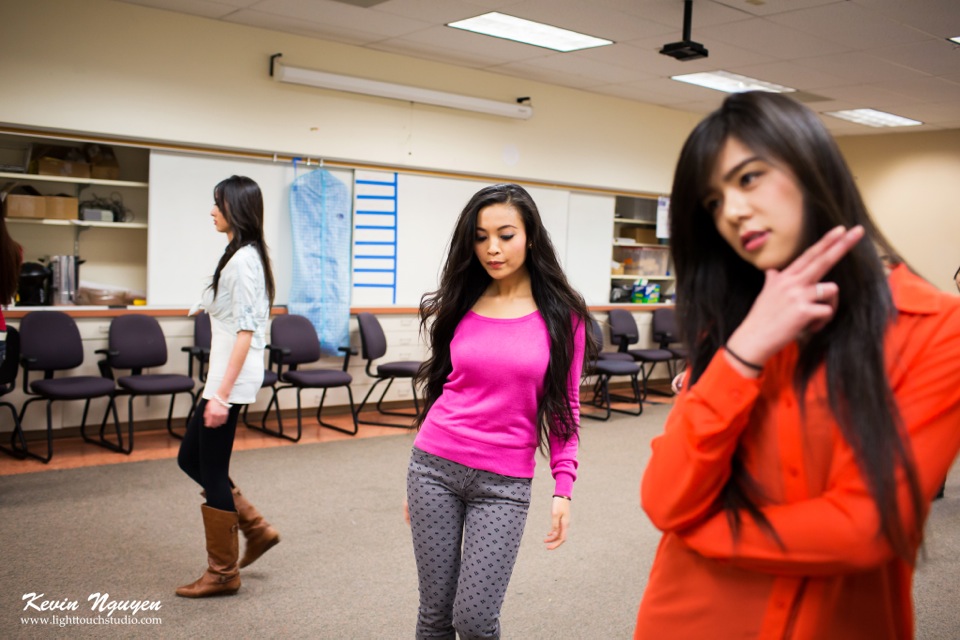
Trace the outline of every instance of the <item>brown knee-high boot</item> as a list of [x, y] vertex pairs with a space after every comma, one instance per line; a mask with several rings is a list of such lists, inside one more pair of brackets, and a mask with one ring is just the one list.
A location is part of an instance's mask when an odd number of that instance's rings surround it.
[[239, 556], [238, 533], [238, 512], [223, 511], [201, 504], [202, 514], [204, 525], [208, 558], [208, 567], [202, 576], [193, 583], [179, 587], [176, 591], [177, 596], [198, 598], [219, 595], [227, 595], [236, 593], [241, 585], [237, 561]]
[[251, 564], [280, 541], [280, 535], [263, 517], [256, 508], [243, 495], [239, 489], [235, 487], [232, 492], [235, 506], [239, 515], [239, 526], [246, 540], [246, 546], [244, 554], [239, 564], [241, 568], [245, 567]]

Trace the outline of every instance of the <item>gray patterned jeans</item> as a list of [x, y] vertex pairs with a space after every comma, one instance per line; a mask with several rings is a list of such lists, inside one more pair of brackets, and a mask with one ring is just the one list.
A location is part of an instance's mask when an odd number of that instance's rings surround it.
[[461, 640], [496, 639], [500, 637], [500, 612], [522, 537], [530, 500], [531, 479], [510, 477], [470, 468], [413, 448], [407, 478], [408, 502], [414, 550], [418, 572], [420, 601], [416, 634], [417, 640], [434, 639], [454, 640], [458, 633]]

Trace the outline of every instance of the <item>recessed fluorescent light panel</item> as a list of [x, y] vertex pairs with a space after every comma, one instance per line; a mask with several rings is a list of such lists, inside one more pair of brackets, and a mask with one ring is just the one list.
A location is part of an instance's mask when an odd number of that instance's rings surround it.
[[497, 12], [491, 12], [476, 17], [449, 23], [447, 26], [485, 35], [506, 39], [563, 52], [567, 52], [613, 44], [613, 41], [595, 37], [524, 19]]
[[722, 71], [695, 73], [672, 76], [671, 79], [715, 90], [731, 93], [735, 93], [755, 90], [778, 93], [796, 92], [796, 89], [721, 70]]
[[884, 112], [872, 109], [857, 109], [853, 110], [848, 110], [832, 112], [825, 112], [827, 115], [872, 127], [894, 127], [915, 126], [923, 124], [919, 121]]
[[958, 37], [953, 37], [947, 39], [953, 43], [960, 44], [960, 36], [956, 36]]

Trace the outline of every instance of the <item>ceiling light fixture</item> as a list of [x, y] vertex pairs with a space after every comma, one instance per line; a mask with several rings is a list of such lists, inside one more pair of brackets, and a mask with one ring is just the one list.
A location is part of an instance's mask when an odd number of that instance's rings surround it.
[[613, 41], [584, 34], [496, 12], [492, 12], [475, 17], [450, 23], [445, 26], [509, 40], [562, 52], [567, 52], [610, 45]]
[[691, 40], [692, 8], [692, 0], [685, 0], [684, 5], [683, 40], [680, 42], [670, 43], [663, 46], [659, 53], [669, 56], [681, 61], [688, 61], [708, 57], [709, 53], [707, 49], [701, 44]]
[[922, 125], [923, 122], [877, 110], [865, 108], [866, 109], [859, 109], [830, 112], [825, 112], [825, 114], [852, 122], [873, 127], [894, 127], [915, 126]]
[[957, 37], [950, 37], [946, 39], [951, 42], [956, 44], [960, 44], [960, 36], [955, 36]]
[[529, 119], [533, 114], [528, 97], [518, 98], [515, 103], [502, 102], [481, 98], [355, 77], [341, 75], [310, 69], [288, 66], [279, 62], [280, 54], [274, 54], [270, 59], [270, 74], [276, 81], [304, 85], [377, 97], [387, 98], [464, 110], [517, 119]]
[[728, 93], [735, 93], [754, 90], [778, 93], [796, 92], [796, 89], [785, 86], [721, 70], [720, 71], [695, 73], [672, 76], [670, 79]]

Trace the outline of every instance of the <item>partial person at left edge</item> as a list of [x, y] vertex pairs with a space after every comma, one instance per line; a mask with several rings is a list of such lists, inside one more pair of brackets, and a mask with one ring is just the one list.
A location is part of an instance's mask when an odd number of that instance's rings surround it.
[[5, 359], [7, 327], [2, 308], [8, 305], [14, 300], [16, 293], [23, 252], [22, 247], [11, 238], [7, 230], [5, 214], [0, 207], [0, 364]]

